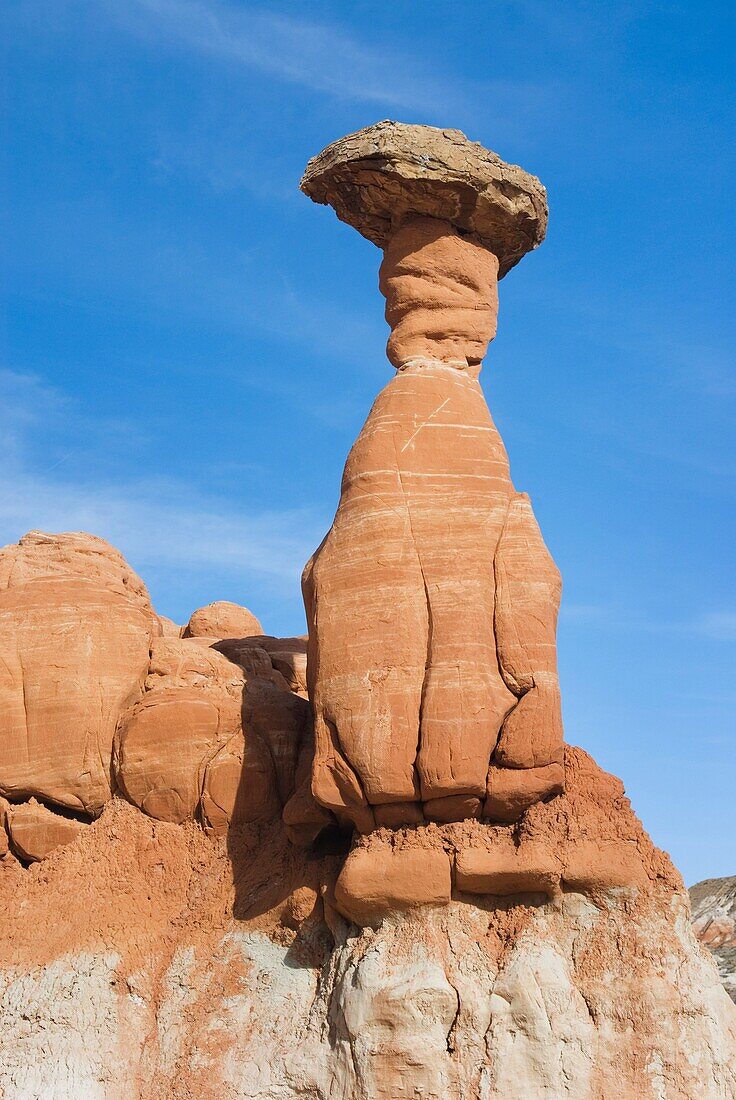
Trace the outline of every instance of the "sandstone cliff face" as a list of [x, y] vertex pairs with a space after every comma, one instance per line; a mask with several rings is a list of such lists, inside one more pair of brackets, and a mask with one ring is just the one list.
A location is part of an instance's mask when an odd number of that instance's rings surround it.
[[[652, 845], [627, 801], [622, 783], [563, 741], [554, 639], [561, 583], [525, 496], [518, 493], [476, 377], [496, 321], [496, 280], [543, 238], [547, 210], [540, 182], [455, 132], [383, 123], [336, 143], [309, 164], [302, 187], [386, 249], [380, 278], [392, 331], [388, 352], [399, 373], [379, 397], [349, 457], [336, 521], [303, 577], [310, 638], [273, 639], [248, 610], [222, 600], [195, 611], [184, 628], [154, 613], [144, 586], [113, 547], [89, 535], [33, 533], [0, 553], [0, 1093], [5, 1100], [223, 1100], [536, 1100], [736, 1100], [736, 1010], [690, 926], [689, 898], [667, 856]], [[721, 945], [734, 931], [728, 890], [699, 912], [700, 935]]]
[[160, 630], [145, 588], [115, 548], [92, 536], [78, 534], [48, 535], [33, 531], [17, 544], [0, 550], [0, 642], [3, 659], [0, 663], [0, 794], [15, 800], [33, 797], [88, 815], [97, 815], [111, 795], [110, 765], [113, 737], [120, 712], [142, 693], [152, 639]]
[[736, 1001], [736, 876], [702, 881], [689, 889], [694, 931], [699, 941], [706, 946], [713, 956], [721, 979], [732, 1000]]
[[[404, 851], [488, 850], [483, 833], [491, 828], [536, 847], [536, 860], [557, 851], [561, 835], [604, 852], [612, 814], [619, 819], [617, 847], [638, 870], [638, 887], [616, 885], [609, 855], [600, 860], [597, 879], [577, 880], [558, 892], [487, 892], [500, 884], [464, 880], [474, 889], [404, 913], [388, 913], [373, 927], [361, 928], [341, 918], [332, 903], [341, 854], [307, 853], [289, 844], [279, 822], [239, 826], [226, 838], [204, 833], [196, 824], [155, 821], [116, 797], [74, 842], [28, 868], [0, 864], [0, 900], [4, 916], [0, 952], [0, 1091], [7, 1100], [92, 1097], [108, 1100], [318, 1098], [322, 1100], [509, 1100], [570, 1097], [576, 1100], [722, 1100], [736, 1096], [736, 1011], [690, 929], [688, 898], [666, 856], [652, 848], [617, 784], [574, 749], [570, 791], [528, 829], [469, 823], [401, 830], [395, 842]], [[358, 843], [392, 843], [386, 833]]]
[[[605, 774], [580, 750], [565, 751], [566, 793], [533, 806], [516, 822], [399, 823], [351, 838], [310, 795], [312, 745], [309, 706], [302, 694], [305, 639], [181, 637], [159, 632], [143, 589], [134, 594], [151, 630], [145, 672], [132, 698], [121, 705], [110, 742], [111, 780], [97, 818], [18, 791], [12, 756], [5, 765], [9, 798], [0, 798], [0, 1092], [5, 1100], [152, 1100], [313, 1098], [317, 1100], [524, 1100], [528, 1098], [730, 1100], [736, 1097], [736, 1014], [711, 961], [691, 934], [687, 894], [667, 857], [652, 846], [630, 808], [619, 781]], [[64, 651], [69, 676], [84, 686], [88, 666], [73, 647]], [[58, 759], [67, 759], [77, 728], [58, 723]], [[14, 587], [34, 607], [37, 577]], [[53, 565], [64, 537], [43, 541]], [[42, 621], [56, 621], [51, 598]]]

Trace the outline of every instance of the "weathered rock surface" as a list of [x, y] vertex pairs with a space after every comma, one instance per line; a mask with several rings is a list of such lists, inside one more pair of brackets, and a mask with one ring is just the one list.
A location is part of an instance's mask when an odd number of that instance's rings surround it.
[[498, 259], [492, 252], [464, 238], [448, 223], [433, 218], [412, 216], [408, 218], [393, 234], [386, 247], [379, 275], [379, 286], [386, 300], [385, 317], [392, 331], [387, 344], [387, 357], [398, 370], [415, 363], [438, 362], [477, 374], [489, 342], [496, 334], [498, 303], [497, 281]]
[[79, 534], [47, 536], [34, 531], [17, 545], [0, 549], [0, 635], [3, 659], [0, 663], [0, 793], [15, 801], [33, 796], [53, 804], [95, 815], [110, 796], [110, 761], [115, 728], [121, 711], [141, 694], [152, 638], [160, 631], [144, 586], [115, 549], [96, 537]]
[[[339, 509], [329, 535], [305, 572], [304, 587], [310, 630], [310, 692], [315, 714], [316, 751], [313, 787], [318, 800], [365, 831], [375, 826], [374, 806], [433, 801], [432, 817], [442, 813], [437, 800], [466, 795], [485, 802], [487, 816], [510, 821], [534, 801], [560, 790], [562, 733], [555, 663], [554, 633], [560, 582], [525, 497], [516, 494], [510, 479], [507, 456], [477, 382], [467, 374], [438, 366], [404, 369], [380, 394], [347, 462]], [[534, 771], [525, 783], [524, 767]]]
[[244, 640], [266, 651], [270, 658], [273, 668], [283, 676], [290, 690], [305, 697], [307, 696], [307, 679], [306, 675], [307, 661], [307, 635], [288, 638], [277, 638], [270, 636], [260, 636]]
[[119, 787], [130, 801], [150, 815], [161, 820], [180, 822], [194, 818], [199, 806], [205, 769], [209, 760], [241, 727], [241, 703], [244, 681], [240, 670], [219, 653], [183, 639], [159, 638], [153, 644], [146, 695], [122, 715], [118, 729], [115, 773]]
[[218, 833], [226, 832], [230, 823], [264, 821], [279, 815], [282, 806], [295, 791], [297, 758], [307, 732], [308, 706], [303, 698], [291, 692], [284, 678], [275, 670], [267, 652], [250, 639], [222, 642], [215, 648], [201, 644], [201, 639], [158, 638], [153, 644], [145, 696], [121, 716], [116, 743], [115, 772], [119, 787], [128, 799], [153, 818], [179, 823], [201, 816], [204, 823]]
[[381, 829], [357, 839], [336, 882], [334, 905], [347, 918], [359, 924], [378, 924], [388, 911], [401, 912], [422, 904], [441, 905], [457, 894], [489, 895], [538, 894], [554, 899], [569, 890], [593, 896], [616, 889], [642, 889], [650, 882], [675, 881], [670, 863], [653, 846], [633, 814], [620, 781], [601, 771], [590, 757], [579, 749], [567, 748], [565, 755], [567, 782], [564, 796], [532, 806], [518, 825], [490, 825], [476, 820], [396, 829]]
[[499, 259], [499, 278], [544, 239], [547, 221], [546, 191], [538, 179], [517, 166], [504, 163], [495, 153], [468, 139], [460, 131], [383, 121], [335, 141], [308, 163], [300, 188], [315, 202], [332, 206], [339, 217], [381, 248], [386, 246], [394, 229], [407, 215], [418, 214], [445, 221], [473, 236]]
[[698, 939], [712, 954], [722, 981], [732, 1000], [736, 1001], [736, 877], [705, 880], [690, 888], [693, 922], [693, 928]]
[[21, 537], [18, 544], [12, 544], [0, 549], [0, 590], [14, 588], [42, 577], [82, 577], [88, 581], [115, 588], [122, 588], [132, 600], [146, 611], [151, 612], [150, 597], [143, 581], [131, 568], [119, 551], [103, 539], [85, 532], [48, 533], [40, 531], [32, 531]]
[[[493, 826], [474, 821], [442, 827], [471, 853], [482, 834], [517, 835], [522, 845], [569, 835], [574, 846], [616, 835], [617, 846], [632, 848], [645, 873], [638, 885], [565, 888], [561, 893], [456, 894], [443, 903], [387, 913], [375, 926], [360, 928], [343, 920], [333, 906], [340, 856], [301, 852], [286, 841], [279, 823], [241, 826], [225, 838], [209, 837], [191, 822], [180, 826], [152, 820], [116, 797], [74, 843], [25, 870], [15, 863], [0, 874], [0, 1090], [6, 1100], [99, 1098], [103, 1100], [272, 1099], [373, 1100], [420, 1097], [438, 1100], [620, 1100], [732, 1100], [736, 1095], [736, 1008], [721, 987], [712, 962], [691, 932], [688, 898], [666, 856], [653, 848], [628, 808], [618, 782], [599, 773], [585, 755], [572, 750], [578, 775], [562, 798], [529, 811], [530, 825]], [[611, 807], [622, 815], [623, 827], [610, 824]]]
[[[175, 624], [154, 614], [145, 586], [116, 549], [100, 539], [80, 533], [55, 535], [33, 532], [0, 552], [0, 636], [3, 646], [0, 679], [0, 792], [16, 803], [7, 814], [13, 852], [23, 860], [43, 860], [56, 844], [71, 842], [83, 824], [52, 812], [54, 806], [95, 817], [116, 788], [151, 817], [178, 823], [197, 818], [214, 831], [225, 832], [230, 823], [271, 819], [295, 792], [298, 755], [311, 736], [308, 703], [290, 688], [304, 689], [305, 640], [262, 637], [260, 623], [240, 605], [218, 603], [193, 614], [190, 626], [196, 636], [181, 639]], [[232, 630], [252, 636], [214, 642]], [[7, 851], [8, 837], [3, 828], [1, 856]]]
[[183, 631], [183, 637], [236, 638], [263, 634], [262, 626], [256, 617], [245, 607], [228, 601], [217, 601], [195, 611]]
[[308, 688], [314, 711], [316, 749], [311, 790], [320, 804], [363, 832], [426, 820], [442, 822], [479, 817], [500, 821], [516, 821], [528, 807], [565, 789], [555, 631], [562, 582], [540, 534], [528, 499], [512, 485], [507, 455], [476, 379], [489, 341], [496, 334], [497, 277], [543, 237], [546, 213], [539, 182], [453, 132], [383, 123], [335, 143], [309, 163], [301, 188], [316, 201], [332, 203], [339, 216], [385, 247], [379, 280], [391, 333], [386, 352], [399, 373], [378, 397], [346, 463], [339, 506], [330, 532], [304, 570], [303, 589], [309, 629]]
[[86, 827], [85, 822], [53, 812], [32, 798], [28, 803], [8, 808], [6, 816], [6, 824], [13, 852], [21, 859], [32, 862], [44, 860], [56, 849], [75, 840]]

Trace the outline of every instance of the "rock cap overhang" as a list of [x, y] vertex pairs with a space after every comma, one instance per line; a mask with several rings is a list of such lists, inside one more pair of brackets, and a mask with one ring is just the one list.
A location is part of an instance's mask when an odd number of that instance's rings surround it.
[[506, 274], [527, 252], [537, 247], [545, 237], [548, 214], [546, 190], [539, 180], [518, 166], [505, 163], [497, 154], [468, 139], [461, 131], [385, 120], [334, 141], [309, 161], [299, 188], [316, 203], [333, 206], [337, 216], [379, 247], [385, 246], [391, 234], [407, 215], [418, 214], [445, 220], [493, 252], [499, 260], [499, 278]]

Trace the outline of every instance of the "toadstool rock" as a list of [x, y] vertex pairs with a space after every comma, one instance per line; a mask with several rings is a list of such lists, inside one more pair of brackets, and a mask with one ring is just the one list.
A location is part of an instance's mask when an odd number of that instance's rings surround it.
[[332, 206], [339, 217], [381, 248], [387, 247], [396, 228], [411, 213], [448, 222], [467, 236], [471, 236], [498, 258], [500, 279], [530, 250], [538, 246], [545, 236], [548, 215], [546, 192], [539, 180], [519, 167], [503, 162], [497, 154], [466, 138], [462, 131], [385, 120], [334, 142], [308, 162], [300, 187], [315, 202]]
[[502, 821], [519, 818], [531, 804], [563, 790], [562, 741], [555, 635], [561, 583], [527, 499], [512, 484], [507, 456], [477, 379], [486, 349], [496, 330], [497, 279], [544, 237], [547, 204], [539, 181], [454, 131], [385, 122], [340, 140], [309, 162], [301, 188], [316, 201], [333, 205], [338, 215], [384, 249], [379, 282], [391, 331], [386, 352], [398, 374], [378, 396], [346, 463], [339, 506], [330, 532], [303, 572], [303, 589], [309, 627], [308, 686], [316, 723], [312, 791], [319, 804], [363, 831], [427, 820], [446, 822], [479, 815]]

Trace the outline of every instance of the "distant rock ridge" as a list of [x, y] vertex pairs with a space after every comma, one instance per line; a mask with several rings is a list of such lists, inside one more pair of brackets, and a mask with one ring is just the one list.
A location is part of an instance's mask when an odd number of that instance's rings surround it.
[[704, 880], [691, 887], [689, 891], [692, 908], [693, 926], [697, 939], [709, 949], [716, 963], [720, 977], [732, 1000], [736, 1001], [736, 876]]

